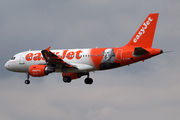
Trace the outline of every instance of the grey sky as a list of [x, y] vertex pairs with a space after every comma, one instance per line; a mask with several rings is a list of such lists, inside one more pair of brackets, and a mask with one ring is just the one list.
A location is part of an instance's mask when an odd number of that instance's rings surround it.
[[[6, 120], [30, 120], [34, 119], [39, 120], [47, 120], [51, 119], [55, 120], [63, 119], [70, 120], [74, 119], [85, 120], [107, 120], [111, 119], [136, 120], [167, 120], [171, 119], [175, 120], [179, 120], [180, 116], [180, 97], [179, 93], [180, 91], [179, 70], [180, 64], [179, 60], [180, 30], [180, 26], [179, 22], [180, 18], [180, 0], [153, 0], [149, 1], [137, 0], [85, 0], [78, 0], [74, 1], [70, 0], [50, 0], [52, 1], [45, 0], [41, 1], [33, 0], [29, 1], [25, 0], [18, 0], [14, 1], [6, 0], [0, 0], [0, 38], [1, 42], [0, 47], [0, 53], [1, 57], [0, 62], [0, 97], [0, 118]], [[4, 67], [5, 62], [11, 58], [14, 54], [31, 49], [44, 49], [50, 46], [54, 49], [69, 48], [92, 48], [97, 46], [102, 47], [113, 47], [125, 45], [131, 38], [149, 13], [153, 13], [159, 12], [159, 17], [153, 44], [153, 47], [165, 50], [174, 50], [174, 52], [160, 55], [151, 59], [128, 66], [106, 71], [91, 73], [89, 74], [94, 80], [93, 85], [89, 86], [84, 84], [84, 77], [69, 84], [62, 83], [62, 75], [58, 73], [51, 74], [45, 77], [39, 78], [30, 77], [31, 85], [25, 85], [23, 81], [27, 78], [25, 74], [9, 72]]]

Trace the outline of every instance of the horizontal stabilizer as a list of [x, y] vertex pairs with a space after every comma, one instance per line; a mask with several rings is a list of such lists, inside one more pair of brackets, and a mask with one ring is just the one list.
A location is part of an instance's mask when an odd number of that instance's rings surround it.
[[139, 56], [143, 55], [150, 52], [148, 52], [148, 51], [141, 47], [136, 47], [134, 50], [134, 56]]

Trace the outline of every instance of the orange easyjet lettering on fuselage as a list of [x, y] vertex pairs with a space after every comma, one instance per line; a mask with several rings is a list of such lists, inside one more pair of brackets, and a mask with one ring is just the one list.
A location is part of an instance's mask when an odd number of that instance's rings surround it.
[[[81, 57], [81, 55], [80, 54], [84, 51], [80, 50], [76, 51], [63, 50], [63, 52], [60, 56], [60, 52], [51, 52], [54, 54], [58, 56], [59, 58], [64, 59], [65, 57], [70, 60], [74, 59], [72, 58], [80, 59]], [[31, 61], [31, 60], [35, 61], [46, 60], [41, 56], [43, 55], [39, 52], [37, 53], [28, 53], [25, 57], [25, 58], [27, 61]]]
[[41, 59], [41, 53], [35, 53], [34, 56], [33, 60], [36, 61], [40, 61]]
[[31, 61], [33, 57], [33, 53], [28, 53], [25, 58], [27, 61]]

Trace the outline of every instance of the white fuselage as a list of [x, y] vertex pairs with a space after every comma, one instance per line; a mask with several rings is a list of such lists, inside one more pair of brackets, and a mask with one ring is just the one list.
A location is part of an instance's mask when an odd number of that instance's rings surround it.
[[[83, 71], [85, 70], [89, 71], [93, 71], [97, 69], [96, 68], [93, 63], [90, 57], [96, 57], [97, 54], [95, 55], [90, 54], [90, 49], [71, 49], [69, 50], [51, 50], [53, 53], [60, 57], [62, 57], [65, 62], [75, 66], [78, 64], [79, 69], [78, 71]], [[21, 52], [13, 56], [10, 60], [6, 62], [5, 67], [7, 69], [11, 71], [18, 72], [28, 72], [29, 68], [31, 65], [46, 64], [46, 63], [42, 55], [40, 50], [35, 50], [37, 51], [29, 51]], [[76, 72], [77, 70], [70, 69], [67, 71]], [[56, 72], [61, 72], [61, 69], [56, 69]], [[61, 67], [60, 65], [59, 67]]]

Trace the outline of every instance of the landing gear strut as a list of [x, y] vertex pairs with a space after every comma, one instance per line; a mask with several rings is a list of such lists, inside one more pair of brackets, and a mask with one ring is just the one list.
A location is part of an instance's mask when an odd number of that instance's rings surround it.
[[62, 72], [66, 74], [65, 75], [63, 78], [63, 81], [66, 83], [70, 83], [71, 81], [71, 77], [67, 75], [67, 68], [62, 68]]
[[30, 84], [29, 75], [29, 73], [27, 73], [27, 80], [25, 80], [25, 84]]

